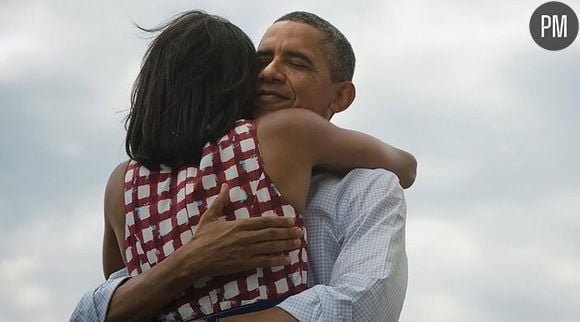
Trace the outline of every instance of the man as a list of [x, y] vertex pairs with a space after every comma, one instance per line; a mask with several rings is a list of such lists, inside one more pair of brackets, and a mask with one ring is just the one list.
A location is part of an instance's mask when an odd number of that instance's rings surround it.
[[[395, 175], [387, 171], [355, 169], [345, 176], [327, 173], [316, 174], [312, 180], [305, 217], [309, 248], [309, 283], [312, 287], [301, 293], [285, 300], [276, 307], [253, 313], [223, 318], [219, 321], [398, 321], [406, 290], [407, 272], [404, 232], [406, 210], [403, 193]], [[294, 12], [281, 17], [266, 32], [258, 48], [258, 54], [262, 68], [260, 73], [257, 105], [259, 111], [268, 111], [297, 107], [308, 108], [327, 118], [348, 108], [355, 96], [354, 86], [351, 82], [354, 70], [354, 54], [349, 43], [336, 28], [324, 20], [310, 13]], [[126, 272], [120, 271], [93, 292], [85, 295], [71, 319], [82, 321], [89, 319], [102, 320], [124, 310], [125, 315], [137, 319], [138, 314], [145, 312], [140, 318], [151, 317], [166, 303], [179, 294], [187, 285], [171, 277], [179, 272], [180, 260], [185, 252], [176, 253], [147, 272], [126, 282]], [[141, 290], [148, 290], [152, 296], [135, 298]], [[221, 209], [219, 204], [208, 210], [214, 214]], [[413, 182], [400, 182], [406, 187]], [[216, 222], [213, 229], [220, 229]], [[196, 256], [194, 251], [187, 256]]]

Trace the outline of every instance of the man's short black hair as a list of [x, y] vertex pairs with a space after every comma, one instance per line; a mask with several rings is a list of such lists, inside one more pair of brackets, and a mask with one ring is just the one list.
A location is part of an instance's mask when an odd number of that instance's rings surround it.
[[351, 45], [344, 35], [334, 26], [331, 23], [312, 13], [300, 11], [294, 11], [279, 18], [274, 22], [289, 21], [310, 25], [321, 32], [326, 43], [325, 50], [330, 67], [331, 77], [334, 82], [342, 81], [352, 81], [355, 65], [355, 56]]

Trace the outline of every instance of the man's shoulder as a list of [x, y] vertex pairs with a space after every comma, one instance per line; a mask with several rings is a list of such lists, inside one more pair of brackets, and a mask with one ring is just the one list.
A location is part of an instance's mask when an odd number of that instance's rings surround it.
[[313, 176], [310, 188], [310, 196], [314, 198], [321, 196], [339, 198], [346, 195], [351, 196], [361, 193], [367, 192], [370, 190], [379, 190], [385, 193], [390, 193], [403, 194], [403, 190], [399, 183], [398, 177], [392, 172], [382, 169], [366, 169], [358, 168], [352, 170], [346, 174], [340, 174], [327, 172], [319, 173]]
[[323, 172], [315, 174], [312, 180], [316, 183], [322, 185], [334, 184], [351, 185], [365, 183], [365, 182], [372, 183], [384, 183], [400, 185], [398, 177], [394, 173], [384, 169], [374, 169], [356, 168], [345, 174], [334, 173], [330, 172]]
[[356, 181], [363, 180], [361, 181], [368, 180], [372, 181], [378, 179], [394, 183], [399, 184], [399, 180], [397, 176], [392, 172], [381, 168], [375, 169], [356, 168], [352, 170], [344, 176], [343, 180], [351, 180]]

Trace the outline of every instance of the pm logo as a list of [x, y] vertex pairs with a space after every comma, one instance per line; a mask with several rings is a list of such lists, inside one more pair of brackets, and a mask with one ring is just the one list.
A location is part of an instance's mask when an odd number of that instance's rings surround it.
[[532, 37], [538, 45], [545, 49], [554, 51], [563, 49], [569, 46], [575, 39], [578, 33], [578, 18], [572, 9], [564, 3], [558, 2], [548, 2], [543, 4], [535, 10], [531, 17], [529, 26]]

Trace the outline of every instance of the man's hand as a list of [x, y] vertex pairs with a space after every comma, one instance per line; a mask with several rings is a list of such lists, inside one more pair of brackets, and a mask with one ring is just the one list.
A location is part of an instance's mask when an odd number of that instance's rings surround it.
[[202, 215], [196, 232], [192, 240], [181, 247], [173, 256], [179, 256], [187, 273], [193, 277], [223, 275], [261, 267], [266, 267], [289, 264], [290, 260], [289, 256], [269, 254], [288, 251], [299, 248], [301, 244], [302, 229], [295, 227], [295, 218], [281, 217], [262, 217], [236, 220], [232, 221], [220, 221], [216, 218], [222, 214], [223, 207], [229, 202], [229, 187], [223, 183], [220, 193], [207, 210]]

